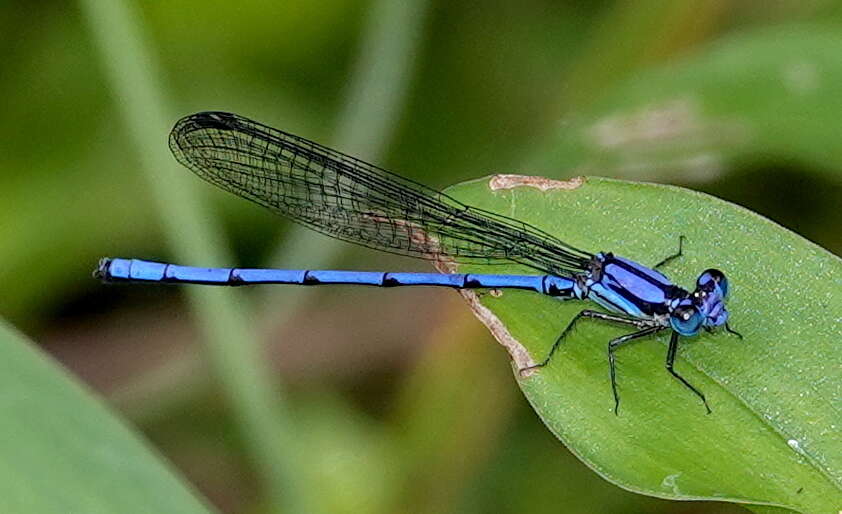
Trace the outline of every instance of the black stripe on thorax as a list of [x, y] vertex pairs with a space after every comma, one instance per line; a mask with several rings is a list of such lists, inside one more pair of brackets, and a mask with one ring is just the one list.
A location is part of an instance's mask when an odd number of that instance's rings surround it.
[[612, 254], [609, 259], [606, 259], [605, 266], [610, 265], [617, 266], [656, 286], [666, 293], [672, 284], [666, 287], [663, 283], [644, 273], [638, 268], [631, 266], [626, 263], [615, 258]]
[[[610, 265], [616, 266], [630, 273], [655, 287], [663, 292], [665, 300], [671, 299], [677, 291], [683, 290], [672, 284], [666, 284], [644, 273], [638, 268], [616, 259], [613, 255], [609, 254], [604, 261], [602, 270], [603, 276], [603, 280], [607, 278], [617, 283], [619, 283], [607, 268]], [[668, 307], [665, 303], [647, 301], [636, 295], [630, 290], [624, 287], [612, 289], [614, 292], [633, 304], [641, 311], [649, 315], [664, 314], [668, 312]]]

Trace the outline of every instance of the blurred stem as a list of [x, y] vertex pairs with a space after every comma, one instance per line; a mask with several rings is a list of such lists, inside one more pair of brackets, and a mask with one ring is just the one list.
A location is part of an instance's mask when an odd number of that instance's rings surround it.
[[[342, 111], [338, 115], [333, 144], [342, 151], [375, 162], [382, 158], [403, 108], [422, 39], [428, 4], [427, 0], [396, 2], [389, 0], [376, 0], [368, 14], [364, 34]], [[272, 266], [290, 265], [300, 267], [302, 262], [312, 269], [329, 267], [345, 246], [343, 242], [315, 234], [310, 230], [296, 224], [292, 229], [277, 246], [270, 260]], [[284, 325], [306, 303], [301, 300], [319, 292], [280, 287], [268, 289], [262, 305], [263, 318], [279, 326]]]
[[418, 49], [422, 40], [424, 23], [428, 9], [428, 0], [397, 2], [387, 0], [377, 0], [371, 8], [359, 55], [346, 97], [345, 107], [338, 119], [334, 142], [344, 150], [370, 160], [377, 160], [387, 146], [402, 109], [417, 59]]
[[433, 332], [424, 353], [413, 373], [405, 382], [395, 403], [396, 407], [391, 426], [401, 454], [398, 462], [402, 463], [401, 483], [389, 512], [412, 512], [417, 513], [458, 512], [464, 494], [472, 480], [493, 454], [511, 416], [516, 398], [508, 378], [510, 369], [500, 357], [506, 352], [494, 343], [487, 331], [465, 308], [461, 299], [452, 298], [451, 320], [441, 324], [442, 328]]
[[[213, 264], [231, 262], [213, 218], [192, 189], [188, 173], [176, 169], [166, 150], [166, 135], [172, 120], [158, 81], [157, 66], [137, 24], [138, 14], [128, 2], [117, 0], [107, 1], [81, 0], [80, 4], [96, 43], [126, 126], [134, 140], [139, 158], [155, 197], [169, 243], [178, 261]], [[289, 419], [282, 406], [282, 399], [273, 383], [258, 341], [250, 327], [242, 296], [235, 291], [218, 288], [188, 288], [187, 293], [202, 328], [211, 360], [245, 436], [247, 445], [270, 497], [274, 510], [295, 513], [312, 511], [312, 502], [306, 493], [318, 489], [306, 487], [306, 479], [295, 465], [300, 461]]]
[[110, 391], [108, 395], [109, 403], [113, 405], [135, 424], [148, 424], [159, 418], [164, 417], [188, 404], [211, 389], [212, 385], [209, 375], [204, 372], [207, 367], [199, 354], [192, 352], [186, 352], [168, 357], [166, 363], [155, 367], [134, 380], [129, 380]]

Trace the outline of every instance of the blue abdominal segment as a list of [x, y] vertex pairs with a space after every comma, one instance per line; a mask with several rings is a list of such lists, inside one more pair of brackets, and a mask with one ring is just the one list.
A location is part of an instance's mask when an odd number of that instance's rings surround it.
[[95, 274], [104, 281], [115, 282], [126, 281], [141, 282], [181, 283], [228, 286], [265, 284], [310, 285], [364, 285], [384, 287], [411, 286], [434, 286], [458, 289], [523, 289], [566, 299], [573, 298], [574, 281], [568, 278], [545, 275], [463, 274], [393, 272], [377, 272], [330, 270], [249, 269], [245, 268], [207, 268], [186, 266], [134, 259], [102, 259]]

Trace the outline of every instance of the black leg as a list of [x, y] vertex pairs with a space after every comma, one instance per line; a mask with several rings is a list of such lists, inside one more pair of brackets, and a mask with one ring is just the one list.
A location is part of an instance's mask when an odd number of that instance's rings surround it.
[[615, 360], [614, 353], [616, 349], [637, 339], [650, 335], [667, 328], [663, 326], [650, 326], [642, 330], [613, 339], [608, 344], [608, 355], [610, 375], [612, 391], [614, 396], [615, 405], [614, 409], [615, 415], [618, 415], [619, 401], [619, 397], [616, 384], [615, 371]]
[[548, 364], [563, 340], [574, 328], [578, 321], [583, 318], [589, 318], [629, 325], [640, 328], [647, 327], [651, 327], [653, 323], [652, 320], [634, 319], [612, 314], [589, 310], [583, 310], [576, 315], [562, 332], [552, 346], [550, 351], [544, 360], [537, 364], [520, 369], [519, 372], [522, 374], [527, 371], [543, 367]]
[[679, 235], [679, 246], [678, 251], [674, 254], [665, 258], [653, 267], [653, 269], [656, 269], [679, 257], [683, 255], [683, 243], [685, 239], [685, 235]]
[[674, 363], [678, 347], [679, 334], [673, 331], [666, 358], [666, 368], [671, 374], [699, 397], [703, 402], [708, 414], [712, 413], [711, 412], [705, 397], [703, 393], [702, 393], [674, 370]]
[[725, 330], [729, 333], [736, 335], [738, 338], [742, 340], [743, 338], [742, 334], [736, 331], [731, 329], [728, 323], [726, 321], [725, 326]]

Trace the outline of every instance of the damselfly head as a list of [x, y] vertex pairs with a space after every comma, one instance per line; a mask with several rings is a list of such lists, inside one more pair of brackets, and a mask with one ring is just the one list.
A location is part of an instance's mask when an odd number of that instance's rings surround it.
[[697, 280], [697, 285], [695, 290], [691, 295], [692, 301], [702, 313], [704, 316], [704, 325], [708, 327], [713, 327], [720, 326], [726, 323], [728, 319], [728, 312], [725, 307], [725, 303], [729, 290], [729, 285], [726, 277], [721, 271], [714, 269], [708, 269], [701, 274]]

